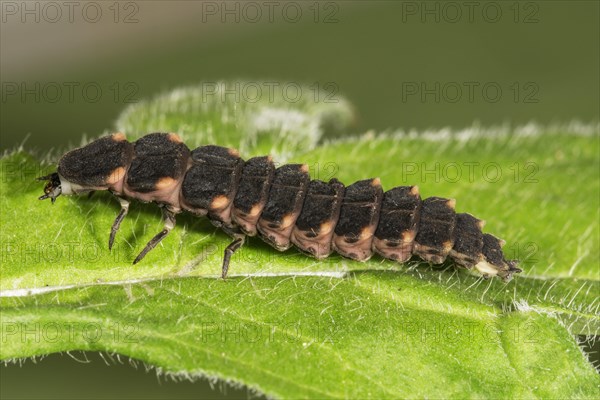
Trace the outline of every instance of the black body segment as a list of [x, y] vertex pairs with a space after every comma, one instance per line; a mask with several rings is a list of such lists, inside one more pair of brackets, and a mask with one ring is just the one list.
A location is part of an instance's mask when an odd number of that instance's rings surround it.
[[454, 232], [455, 241], [452, 249], [449, 254], [456, 263], [467, 268], [471, 268], [481, 261], [483, 257], [482, 251], [483, 247], [483, 237], [482, 230], [484, 222], [467, 213], [460, 213], [456, 215], [456, 224]]
[[336, 179], [331, 179], [328, 183], [318, 180], [312, 180], [308, 185], [308, 189], [300, 215], [292, 232], [291, 240], [293, 244], [303, 251], [306, 252], [319, 259], [324, 258], [330, 255], [332, 251], [331, 244], [335, 225], [338, 220], [345, 190], [344, 185]]
[[501, 247], [503, 246], [503, 242], [499, 239], [492, 235], [487, 233], [483, 235], [483, 254], [487, 262], [493, 265], [501, 266], [504, 262], [503, 253]]
[[145, 136], [134, 142], [134, 157], [128, 170], [124, 188], [125, 195], [146, 202], [155, 202], [168, 206], [170, 210], [176, 213], [181, 210], [179, 197], [181, 183], [188, 168], [190, 160], [190, 151], [177, 135], [173, 133], [154, 133]]
[[241, 228], [243, 232], [250, 236], [255, 236], [257, 232], [256, 226], [263, 209], [266, 204], [275, 170], [274, 164], [269, 156], [253, 157], [244, 163], [242, 173], [237, 192], [233, 201], [232, 220]]
[[346, 188], [338, 222], [335, 228], [333, 240], [333, 248], [341, 255], [360, 261], [367, 261], [373, 254], [372, 245], [373, 235], [378, 225], [383, 192], [379, 178], [357, 181]]
[[58, 165], [58, 174], [73, 185], [89, 188], [89, 190], [113, 189], [113, 186], [121, 182], [131, 162], [133, 155], [133, 145], [126, 140], [124, 135], [119, 133], [97, 139], [86, 146], [67, 152], [61, 159]]
[[292, 230], [302, 208], [307, 186], [310, 178], [308, 172], [308, 166], [304, 164], [287, 164], [276, 169], [266, 204], [258, 221], [257, 228], [263, 238], [278, 249], [285, 250], [291, 246], [290, 238]]
[[456, 215], [454, 210], [455, 200], [436, 197], [430, 197], [423, 201], [421, 212], [419, 229], [415, 239], [415, 243], [413, 253], [425, 260], [435, 264], [439, 264], [443, 263], [453, 246], [454, 242], [454, 230], [456, 222]]
[[231, 214], [231, 208], [239, 183], [244, 162], [235, 150], [222, 147], [209, 145], [200, 147], [191, 152], [192, 164], [186, 174], [181, 187], [182, 199], [182, 204], [185, 209], [197, 215], [208, 215], [211, 220], [221, 223], [228, 227], [232, 227]]
[[414, 240], [417, 234], [422, 202], [417, 186], [401, 186], [391, 189], [384, 193], [380, 214], [379, 222], [373, 242], [374, 249], [381, 255], [387, 258], [402, 262], [407, 261], [412, 255]]
[[223, 252], [222, 277], [226, 276], [232, 254], [244, 244], [246, 236], [257, 236], [282, 252], [292, 245], [318, 259], [326, 258], [334, 251], [345, 257], [366, 262], [375, 252], [388, 259], [404, 263], [414, 255], [431, 263], [441, 264], [450, 256], [457, 265], [477, 271], [485, 277], [498, 276], [507, 281], [515, 273], [521, 272], [515, 260], [506, 260], [502, 251], [503, 241], [482, 231], [484, 222], [467, 213], [455, 214], [455, 200], [438, 197], [430, 197], [422, 200], [417, 186], [399, 186], [384, 192], [378, 178], [358, 181], [346, 187], [335, 178], [327, 182], [311, 179], [305, 164], [287, 164], [276, 169], [270, 156], [256, 157], [244, 161], [235, 150], [213, 145], [201, 146], [191, 152], [175, 133], [152, 133], [130, 144], [120, 132], [96, 140], [83, 147], [66, 153], [59, 162], [57, 172], [40, 178], [48, 181], [39, 200], [51, 199], [53, 203], [58, 196], [108, 189], [119, 199], [121, 208], [111, 228], [108, 245], [112, 248], [118, 229], [128, 213], [131, 199], [157, 203], [162, 209], [164, 228], [146, 244], [133, 263], [138, 262], [162, 241], [175, 226], [177, 214], [185, 210], [199, 216], [206, 216], [233, 239]]
[[186, 145], [180, 141], [177, 135], [169, 133], [154, 133], [145, 136], [134, 142], [134, 158], [129, 169], [126, 182], [127, 187], [131, 192], [146, 193], [155, 191], [169, 179], [176, 180], [182, 179], [188, 167], [188, 163], [190, 156], [190, 152]]

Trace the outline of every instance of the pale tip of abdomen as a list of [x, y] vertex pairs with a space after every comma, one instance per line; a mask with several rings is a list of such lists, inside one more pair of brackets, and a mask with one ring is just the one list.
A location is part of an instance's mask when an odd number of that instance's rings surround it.
[[475, 265], [475, 269], [482, 275], [485, 277], [493, 277], [497, 275], [498, 273], [498, 269], [485, 260], [482, 260]]

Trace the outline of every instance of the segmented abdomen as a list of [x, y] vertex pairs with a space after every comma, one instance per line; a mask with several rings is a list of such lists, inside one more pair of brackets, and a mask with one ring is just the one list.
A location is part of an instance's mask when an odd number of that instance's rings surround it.
[[249, 236], [257, 235], [280, 251], [293, 246], [317, 258], [327, 257], [334, 251], [346, 257], [360, 261], [367, 261], [375, 252], [388, 259], [404, 262], [414, 255], [434, 264], [443, 263], [449, 256], [457, 264], [470, 269], [475, 268], [485, 276], [499, 276], [507, 280], [518, 270], [515, 262], [506, 260], [501, 249], [504, 242], [491, 235], [482, 233], [483, 221], [465, 213], [455, 213], [455, 200], [433, 197], [422, 200], [417, 186], [399, 186], [383, 192], [379, 178], [358, 181], [346, 187], [335, 178], [327, 182], [310, 179], [307, 166], [300, 164], [289, 164], [276, 168], [270, 157], [257, 157], [243, 161], [235, 150], [212, 145], [200, 147], [190, 152], [176, 135], [155, 133], [145, 136], [133, 144], [133, 157], [129, 147], [118, 147], [128, 156], [116, 157], [126, 169], [123, 193], [129, 197], [161, 203], [176, 212], [184, 210], [200, 215], [206, 215], [214, 223], [231, 231], [239, 229]]

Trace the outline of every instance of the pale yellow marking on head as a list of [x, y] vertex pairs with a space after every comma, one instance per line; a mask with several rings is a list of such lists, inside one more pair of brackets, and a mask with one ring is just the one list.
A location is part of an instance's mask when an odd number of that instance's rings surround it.
[[420, 195], [420, 190], [418, 186], [416, 185], [415, 185], [410, 189], [410, 193], [414, 196], [416, 196]]
[[168, 139], [173, 142], [177, 143], [181, 143], [183, 142], [181, 138], [175, 133], [169, 133], [168, 135]]
[[118, 142], [127, 140], [124, 134], [120, 132], [116, 132], [118, 133], [114, 133], [111, 135], [112, 139], [113, 140]]
[[219, 195], [215, 197], [214, 197], [212, 201], [211, 200], [210, 208], [214, 210], [215, 209], [219, 209], [223, 208], [228, 205], [230, 201], [228, 197], [224, 195]]
[[380, 187], [381, 185], [381, 181], [379, 177], [374, 178], [371, 182], [371, 185], [374, 187]]
[[175, 185], [177, 181], [174, 179], [170, 177], [163, 177], [158, 180], [155, 186], [155, 190], [160, 190], [168, 188]]
[[119, 167], [114, 170], [111, 173], [108, 177], [106, 181], [106, 184], [111, 185], [113, 185], [122, 180], [125, 174], [125, 168], [123, 167]]
[[449, 199], [446, 203], [450, 208], [454, 210], [456, 205], [456, 200], [454, 199]]

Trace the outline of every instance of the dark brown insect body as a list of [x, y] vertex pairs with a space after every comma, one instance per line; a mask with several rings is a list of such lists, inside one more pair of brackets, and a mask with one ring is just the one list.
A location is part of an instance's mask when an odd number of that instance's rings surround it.
[[162, 209], [165, 226], [146, 246], [134, 261], [138, 262], [165, 237], [175, 224], [175, 215], [185, 210], [199, 216], [205, 216], [235, 239], [225, 250], [222, 276], [226, 276], [231, 254], [243, 244], [245, 237], [258, 235], [281, 252], [294, 245], [302, 251], [320, 259], [328, 256], [334, 251], [353, 260], [367, 261], [375, 252], [388, 259], [404, 262], [414, 255], [435, 264], [443, 263], [449, 255], [460, 266], [479, 271], [484, 277], [497, 276], [509, 281], [513, 273], [520, 272], [515, 261], [505, 260], [501, 247], [504, 242], [491, 235], [482, 233], [483, 222], [467, 213], [455, 214], [455, 200], [433, 197], [421, 200], [417, 186], [400, 186], [384, 192], [378, 178], [359, 181], [347, 187], [334, 178], [328, 182], [310, 179], [306, 164], [287, 164], [276, 169], [270, 157], [257, 157], [244, 161], [235, 150], [211, 145], [199, 147], [191, 152], [174, 133], [155, 133], [147, 135], [130, 144], [122, 133], [117, 133], [94, 141], [83, 147], [66, 153], [59, 162], [57, 173], [41, 178], [49, 181], [40, 199], [51, 198], [53, 202], [61, 194], [74, 194], [108, 189], [120, 200], [121, 210], [112, 227], [109, 242], [110, 249], [122, 220], [128, 212], [129, 200], [135, 199], [145, 202], [156, 202]]

